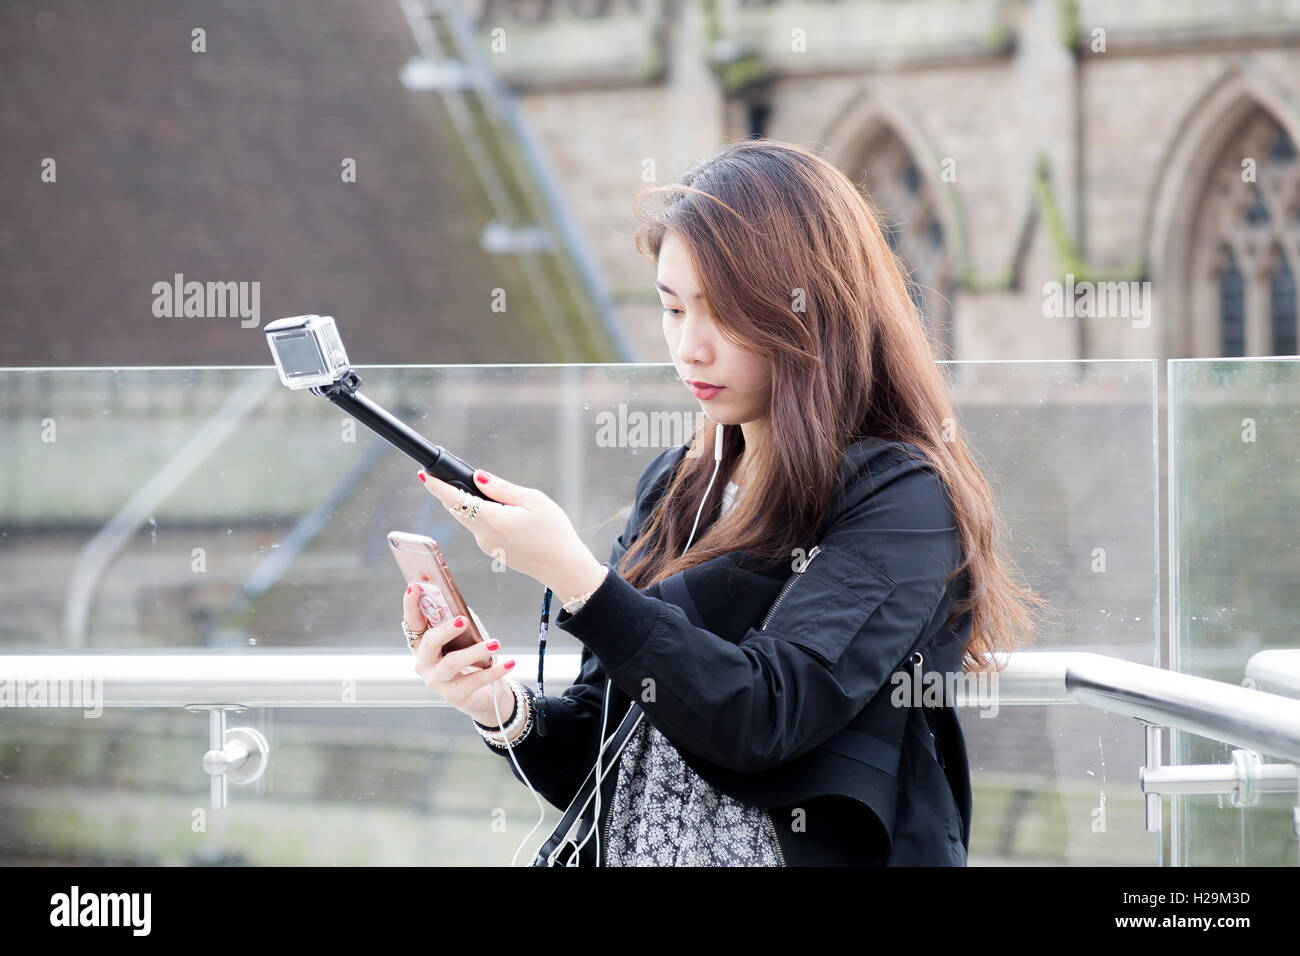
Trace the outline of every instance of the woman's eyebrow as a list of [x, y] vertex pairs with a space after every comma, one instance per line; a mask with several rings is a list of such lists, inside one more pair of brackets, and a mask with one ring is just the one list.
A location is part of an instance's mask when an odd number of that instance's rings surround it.
[[[678, 296], [675, 292], [664, 284], [663, 282], [656, 280], [656, 284], [657, 288], [673, 296]], [[703, 298], [703, 292], [698, 292], [692, 297], [696, 300]]]

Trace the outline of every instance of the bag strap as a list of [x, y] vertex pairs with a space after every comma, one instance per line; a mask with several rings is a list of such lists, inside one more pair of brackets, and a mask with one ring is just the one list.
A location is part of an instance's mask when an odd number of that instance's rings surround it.
[[[562, 857], [563, 850], [556, 852], [561, 846], [564, 836], [572, 827], [591, 801], [595, 786], [595, 768], [594, 766], [566, 810], [560, 822], [540, 848], [531, 865], [536, 867], [553, 865], [549, 858], [554, 854], [557, 862], [562, 863], [571, 857], [573, 849]], [[633, 700], [626, 715], [605, 749], [614, 748], [610, 762], [618, 758], [627, 739], [644, 715], [642, 709]], [[681, 593], [674, 596], [696, 626], [703, 626], [687, 590], [682, 586]], [[825, 534], [830, 522], [829, 515], [822, 515], [813, 540], [820, 541]], [[590, 828], [580, 832], [577, 838], [579, 844], [586, 835]], [[593, 815], [593, 826], [599, 826], [599, 820]]]
[[[594, 765], [566, 810], [560, 822], [537, 852], [531, 866], [544, 866], [555, 865], [549, 860], [554, 853], [556, 857], [555, 862], [564, 864], [576, 850], [571, 850], [563, 858], [556, 851], [561, 845], [565, 836], [592, 801], [596, 785]], [[619, 756], [629, 736], [639, 723], [644, 713], [637, 703], [632, 702], [630, 708], [615, 732], [610, 738], [602, 753], [612, 750], [612, 755], [607, 762], [602, 758], [603, 770], [607, 774], [612, 764]], [[579, 832], [576, 842], [581, 842], [590, 828]], [[593, 813], [592, 826], [598, 826], [600, 822]]]

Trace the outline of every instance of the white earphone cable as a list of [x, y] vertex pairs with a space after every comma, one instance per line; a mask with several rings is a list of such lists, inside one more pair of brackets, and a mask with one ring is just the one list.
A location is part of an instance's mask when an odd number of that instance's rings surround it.
[[[593, 795], [595, 804], [592, 826], [581, 843], [577, 844], [566, 866], [578, 866], [579, 853], [595, 832], [597, 865], [600, 866], [600, 794], [602, 781], [611, 768], [602, 769], [602, 758], [609, 743], [605, 736], [610, 693], [612, 682], [608, 677], [606, 683], [598, 750], [594, 769], [596, 778]], [[688, 550], [694, 538], [704, 506], [715, 481], [721, 463], [724, 425], [718, 424], [715, 430], [714, 469], [702, 498], [683, 554]], [[545, 809], [537, 793], [520, 767], [513, 753], [513, 746], [507, 741], [506, 745], [511, 758], [529, 790], [537, 801], [542, 815], [517, 848], [511, 862], [512, 867], [521, 848], [532, 836], [545, 817]], [[561, 843], [550, 855], [547, 862], [552, 864], [556, 855], [566, 843]], [[494, 706], [497, 710], [498, 726], [502, 724], [499, 706], [494, 695]], [[621, 745], [618, 752], [614, 754], [610, 764], [622, 750]], [[573, 845], [573, 840], [567, 840], [568, 845]]]
[[[545, 815], [545, 807], [536, 791], [520, 766], [516, 757], [513, 752], [513, 745], [507, 740], [506, 745], [509, 756], [523, 779], [525, 784], [537, 803], [539, 810], [539, 818], [537, 822], [520, 843], [512, 856], [510, 866], [514, 867], [520, 851], [544, 821]], [[500, 712], [499, 703], [494, 692], [493, 698], [494, 708], [498, 722], [498, 728], [504, 726], [504, 721]]]

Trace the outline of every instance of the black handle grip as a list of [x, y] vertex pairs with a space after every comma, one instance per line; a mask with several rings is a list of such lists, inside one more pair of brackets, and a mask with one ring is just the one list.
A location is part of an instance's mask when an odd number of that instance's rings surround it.
[[350, 379], [346, 385], [337, 384], [320, 390], [320, 394], [347, 411], [363, 424], [418, 463], [428, 473], [435, 477], [484, 500], [492, 500], [477, 487], [473, 479], [474, 468], [442, 447], [432, 444], [404, 423], [364, 396], [354, 391], [355, 386]]

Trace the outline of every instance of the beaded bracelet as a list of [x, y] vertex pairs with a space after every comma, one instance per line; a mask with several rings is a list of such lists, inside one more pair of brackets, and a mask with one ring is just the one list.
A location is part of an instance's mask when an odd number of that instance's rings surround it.
[[517, 696], [522, 701], [517, 705], [519, 712], [517, 718], [500, 732], [491, 732], [480, 727], [478, 731], [490, 745], [502, 749], [515, 746], [527, 736], [531, 729], [534, 719], [534, 713], [531, 696], [522, 685], [516, 684], [514, 688]]
[[477, 720], [473, 721], [476, 727], [485, 730], [496, 733], [504, 729], [509, 729], [511, 725], [515, 723], [519, 712], [519, 706], [520, 700], [518, 691], [517, 682], [510, 678], [507, 678], [507, 684], [512, 690], [514, 699], [511, 712], [500, 727], [481, 724]]
[[[490, 745], [502, 749], [513, 746], [526, 737], [533, 725], [533, 711], [531, 694], [519, 682], [510, 680], [516, 699], [516, 707], [511, 719], [499, 731], [486, 728], [474, 720], [475, 726], [479, 733]], [[514, 737], [514, 732], [522, 721], [523, 729]]]

